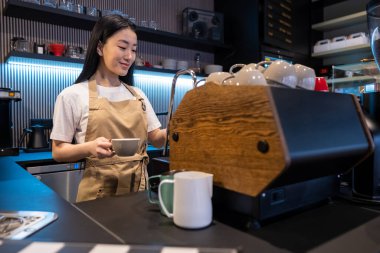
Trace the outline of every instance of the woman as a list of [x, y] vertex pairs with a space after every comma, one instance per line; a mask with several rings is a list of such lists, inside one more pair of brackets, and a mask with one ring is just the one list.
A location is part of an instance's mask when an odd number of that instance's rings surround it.
[[[166, 129], [160, 129], [161, 125], [155, 114], [151, 105], [145, 95], [139, 88], [133, 87], [133, 72], [137, 46], [137, 37], [134, 24], [128, 20], [118, 15], [110, 15], [100, 18], [93, 28], [83, 69], [74, 85], [66, 88], [58, 95], [54, 111], [53, 129], [51, 134], [53, 159], [60, 162], [70, 162], [85, 159], [85, 171], [78, 190], [77, 201], [81, 201], [121, 194], [145, 189], [146, 167], [148, 160], [146, 149], [148, 141], [158, 148], [165, 143]], [[113, 153], [111, 139], [114, 138], [140, 138], [140, 145], [137, 153], [130, 157], [119, 157]]]

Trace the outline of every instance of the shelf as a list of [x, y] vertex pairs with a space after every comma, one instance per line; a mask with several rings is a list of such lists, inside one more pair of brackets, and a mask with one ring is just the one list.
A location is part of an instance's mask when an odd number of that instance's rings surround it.
[[365, 85], [368, 84], [376, 82], [380, 79], [380, 76], [353, 76], [355, 77], [351, 77], [339, 78], [331, 79], [327, 80], [327, 83], [330, 84], [335, 85], [340, 84], [338, 85], [345, 84], [353, 84], [353, 83], [357, 86]]
[[[97, 17], [89, 16], [84, 14], [80, 14], [56, 8], [51, 8], [46, 6], [25, 2], [18, 0], [8, 0], [5, 6], [4, 15], [7, 16], [42, 22], [57, 25], [64, 26], [86, 30], [91, 30], [97, 20]], [[137, 35], [140, 40], [152, 42], [161, 44], [210, 52], [214, 52], [218, 49], [225, 50], [231, 50], [232, 47], [217, 41], [205, 40], [188, 37], [173, 33], [142, 27], [137, 27]]]
[[337, 65], [333, 66], [333, 73], [335, 70], [348, 71], [354, 73], [354, 76], [350, 77], [334, 78], [327, 80], [327, 83], [337, 88], [337, 87], [344, 88], [351, 87], [364, 86], [369, 84], [378, 83], [380, 82], [380, 73], [378, 68], [375, 62], [371, 61], [372, 62], [360, 62], [351, 64]]
[[[22, 65], [47, 65], [58, 68], [76, 68], [81, 69], [83, 65], [84, 61], [83, 59], [77, 59], [66, 57], [60, 57], [52, 55], [44, 54], [40, 54], [25, 52], [12, 51], [6, 56], [5, 63], [14, 63], [18, 64], [23, 63]], [[178, 70], [161, 69], [157, 68], [150, 67], [136, 66], [135, 70], [152, 72], [159, 73], [169, 74], [173, 75], [177, 73]], [[197, 77], [205, 77], [204, 74], [197, 74]], [[62, 63], [68, 63], [63, 66], [62, 67]], [[27, 63], [24, 61], [27, 60]]]
[[312, 29], [319, 31], [327, 31], [341, 28], [350, 26], [351, 25], [366, 22], [366, 20], [367, 16], [366, 11], [362, 11], [360, 12], [345, 16], [329, 20], [319, 23], [312, 25]]
[[346, 1], [347, 0], [313, 0], [312, 3], [313, 8], [321, 8], [333, 5], [339, 3]]
[[339, 49], [325, 51], [323, 52], [314, 53], [313, 52], [312, 57], [319, 58], [323, 58], [332, 57], [336, 56], [349, 54], [363, 52], [370, 52], [370, 45], [368, 44], [362, 44], [360, 45], [352, 46]]
[[226, 45], [220, 42], [202, 39], [196, 39], [169, 32], [161, 31], [143, 27], [137, 27], [137, 31], [138, 39], [141, 40], [157, 43], [173, 46], [204, 51], [213, 52], [217, 49], [227, 50], [231, 50], [233, 46]]
[[25, 52], [12, 51], [6, 56], [5, 61], [7, 63], [15, 59], [15, 58], [19, 58], [30, 59], [38, 61], [38, 60], [47, 61], [62, 62], [78, 64], [83, 64], [85, 60], [66, 57], [60, 57], [52, 55], [46, 54], [41, 54]]
[[362, 62], [350, 64], [338, 65], [334, 65], [333, 68], [336, 69], [345, 71], [349, 71], [359, 73], [367, 72], [371, 71], [374, 74], [379, 74], [379, 71], [377, 66], [375, 62], [373, 61], [369, 62]]
[[349, 89], [359, 87], [367, 86], [373, 84], [379, 83], [380, 79], [380, 76], [353, 76], [355, 77], [347, 78], [336, 78], [333, 80], [331, 79], [326, 82], [331, 86], [332, 90], [341, 89]]
[[56, 25], [65, 26], [69, 27], [82, 29], [87, 30], [91, 30], [98, 18], [91, 16], [72, 12], [56, 8], [53, 8], [42, 5], [27, 2], [23, 2], [18, 0], [8, 0], [5, 6], [4, 11], [4, 15], [7, 16], [48, 23]]

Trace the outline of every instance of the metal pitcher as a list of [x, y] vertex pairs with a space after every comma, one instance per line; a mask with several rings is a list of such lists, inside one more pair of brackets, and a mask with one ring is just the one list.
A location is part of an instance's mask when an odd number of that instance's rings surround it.
[[29, 52], [30, 50], [29, 41], [21, 37], [13, 37], [11, 40], [11, 49], [14, 51], [25, 52]]

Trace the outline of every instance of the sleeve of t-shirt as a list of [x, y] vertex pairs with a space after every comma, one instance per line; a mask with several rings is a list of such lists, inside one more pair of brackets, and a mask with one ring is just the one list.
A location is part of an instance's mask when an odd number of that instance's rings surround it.
[[80, 107], [80, 100], [71, 94], [63, 92], [57, 96], [55, 105], [53, 119], [53, 128], [50, 137], [53, 140], [57, 140], [67, 142], [72, 142], [75, 132], [76, 128], [79, 124], [80, 119], [80, 115], [82, 111]]
[[153, 108], [149, 100], [142, 90], [136, 87], [133, 87], [144, 100], [146, 107], [147, 116], [148, 126], [148, 132], [150, 132], [162, 126], [156, 114], [155, 113]]

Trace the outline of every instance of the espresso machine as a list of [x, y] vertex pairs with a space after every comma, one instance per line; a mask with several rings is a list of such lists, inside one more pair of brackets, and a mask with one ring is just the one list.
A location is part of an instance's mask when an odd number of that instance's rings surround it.
[[250, 229], [258, 228], [268, 221], [321, 204], [338, 194], [340, 186], [340, 176], [358, 166], [373, 153], [374, 143], [357, 98], [350, 94], [329, 93], [260, 85], [218, 85], [211, 82], [187, 92], [170, 121], [170, 170], [183, 169], [208, 172], [214, 175], [213, 203], [216, 210], [228, 210], [239, 214]]
[[13, 136], [12, 134], [13, 124], [11, 119], [12, 115], [12, 102], [17, 102], [21, 100], [21, 96], [20, 91], [15, 91], [8, 88], [0, 88], [0, 156], [18, 155], [19, 151], [18, 147], [14, 147], [13, 142]]

